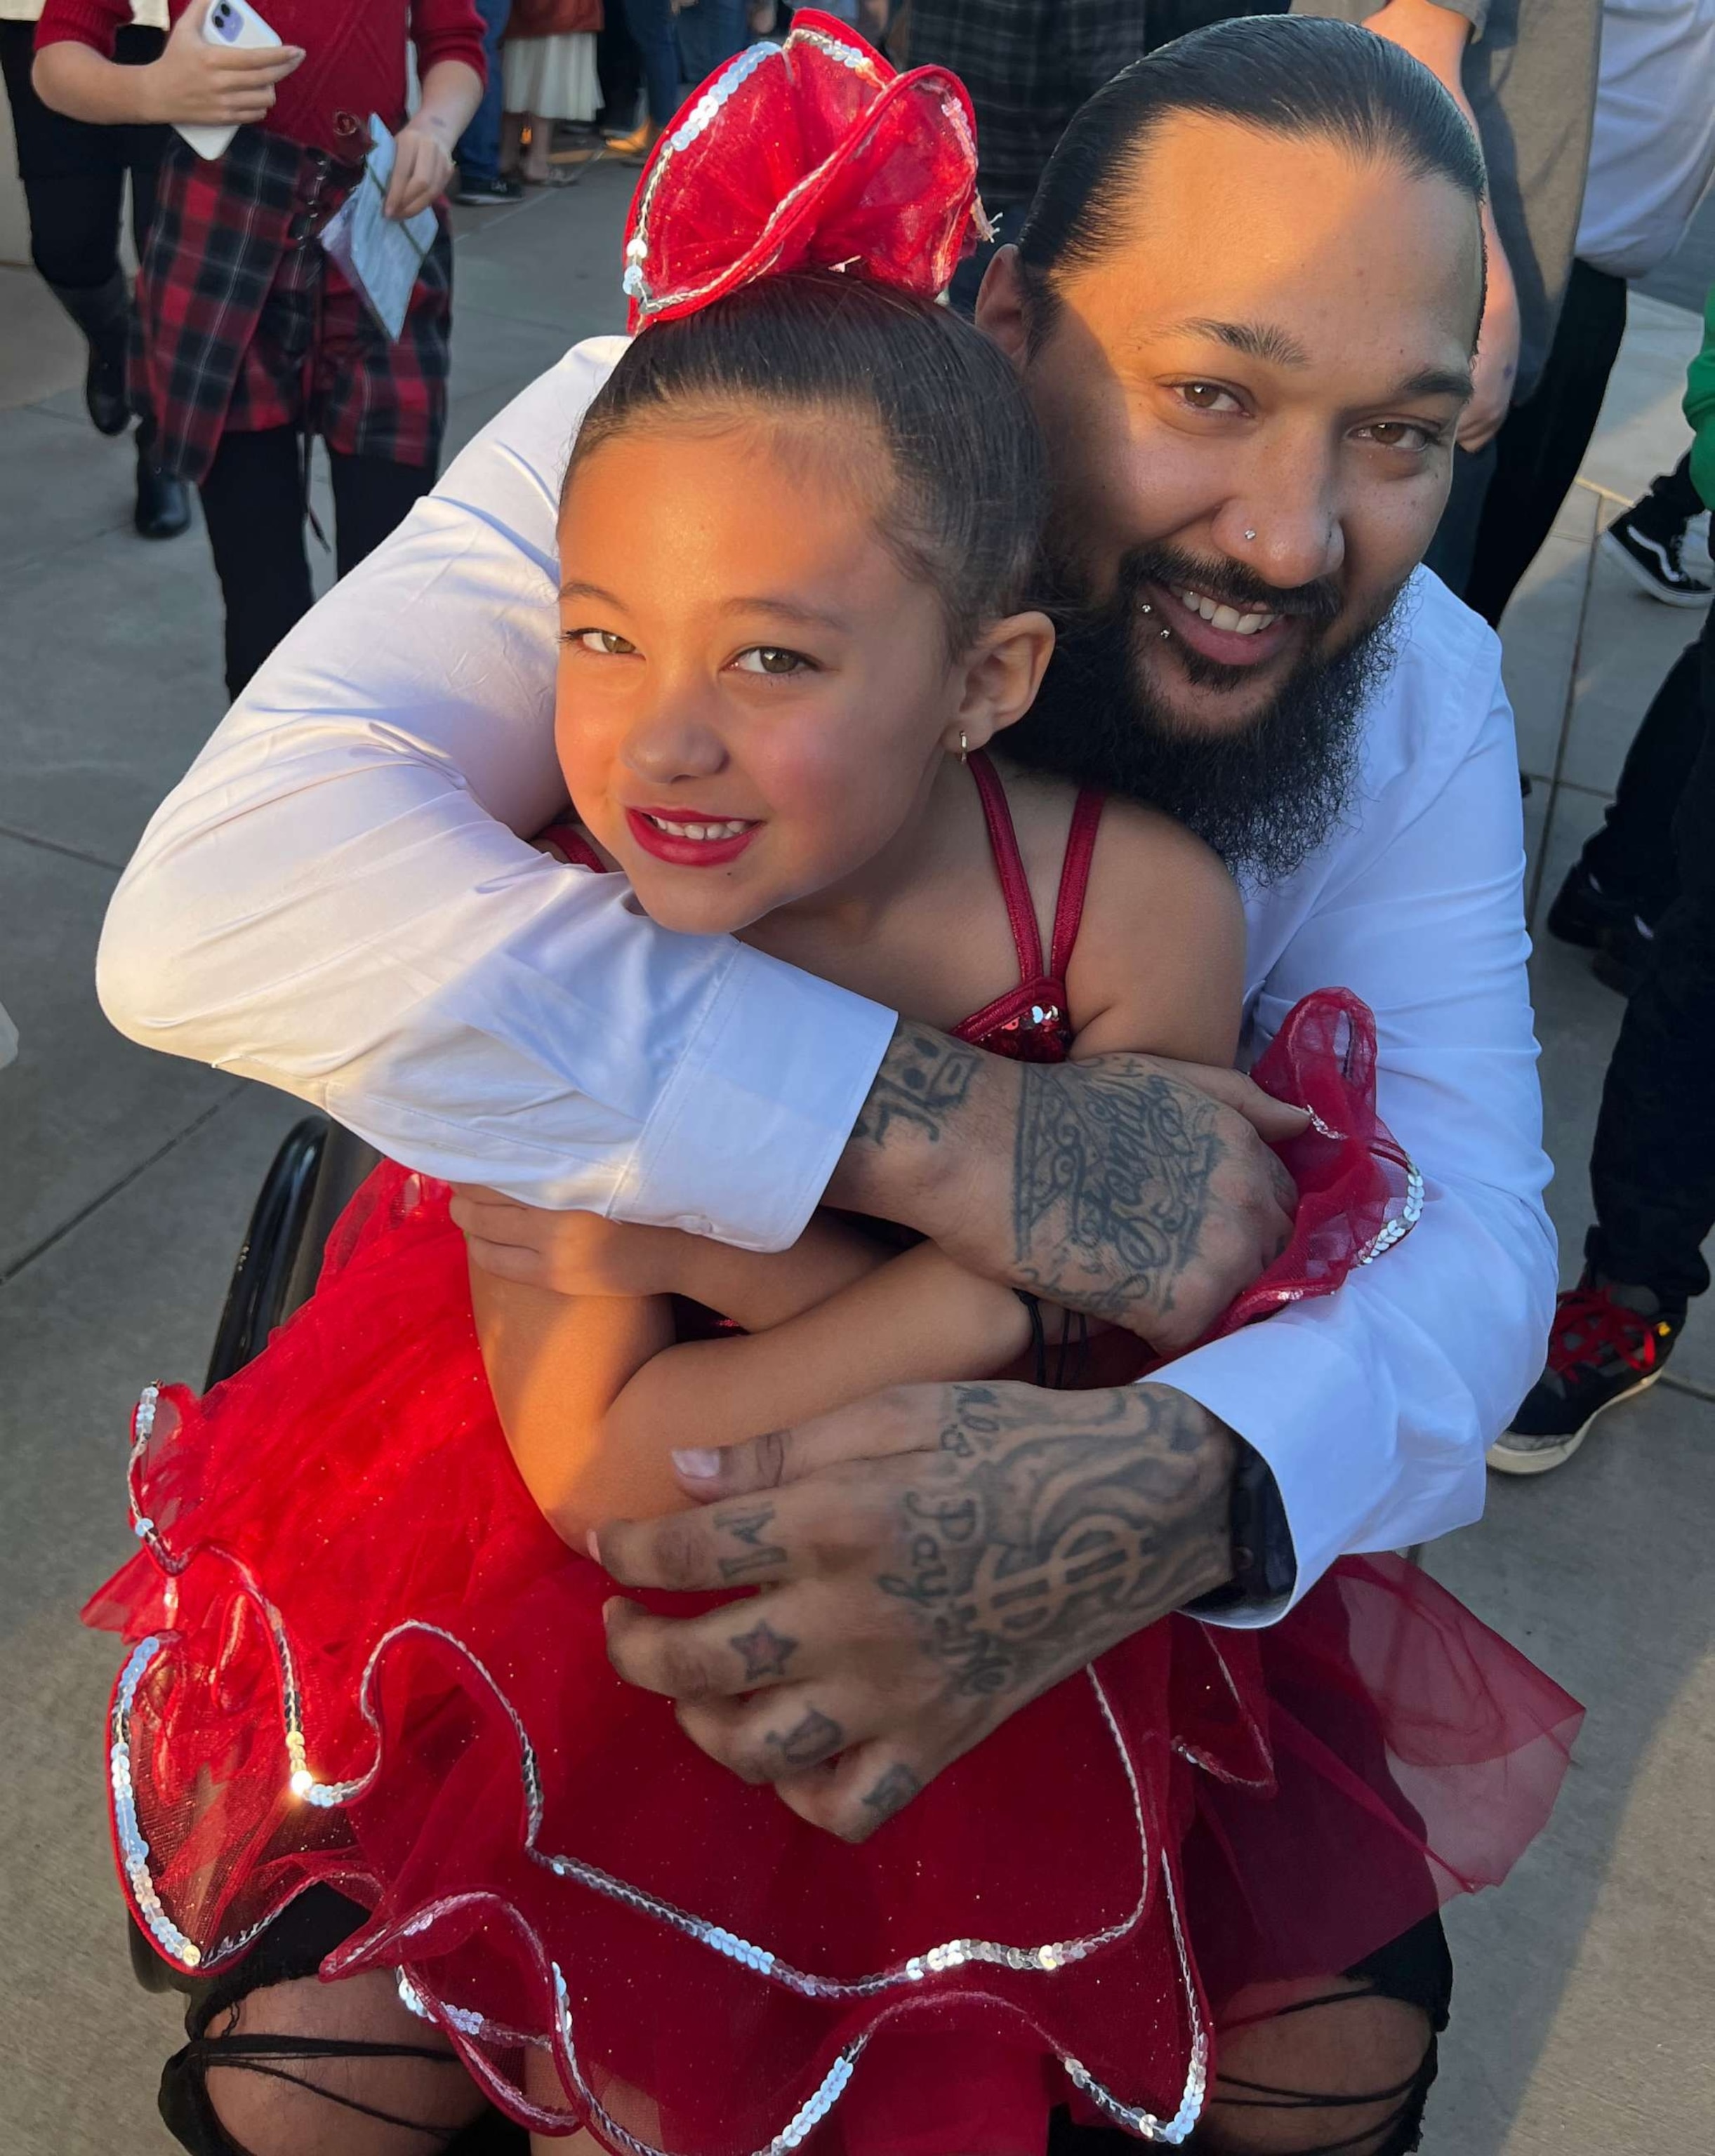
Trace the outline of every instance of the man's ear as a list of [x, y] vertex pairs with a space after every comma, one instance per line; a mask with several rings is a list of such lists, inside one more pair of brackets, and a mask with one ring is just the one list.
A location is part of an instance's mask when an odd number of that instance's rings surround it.
[[963, 688], [956, 718], [943, 733], [944, 746], [952, 753], [982, 747], [1023, 717], [1033, 703], [1054, 648], [1055, 629], [1046, 614], [1033, 610], [1007, 617], [986, 629], [962, 661]]
[[1021, 373], [1026, 363], [1029, 347], [1029, 302], [1015, 244], [999, 248], [989, 262], [977, 300], [974, 317], [977, 326], [997, 345]]

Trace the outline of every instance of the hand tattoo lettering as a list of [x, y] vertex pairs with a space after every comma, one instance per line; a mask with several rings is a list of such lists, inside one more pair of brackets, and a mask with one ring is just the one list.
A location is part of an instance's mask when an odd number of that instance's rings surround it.
[[898, 1812], [918, 1794], [923, 1785], [918, 1777], [902, 1763], [895, 1763], [860, 1799], [865, 1808], [874, 1815], [878, 1824]]
[[853, 1132], [853, 1139], [882, 1147], [895, 1123], [906, 1123], [935, 1143], [947, 1118], [964, 1103], [982, 1052], [930, 1030], [901, 1021]]
[[765, 1740], [794, 1768], [806, 1768], [817, 1765], [841, 1750], [846, 1740], [840, 1723], [812, 1707], [794, 1727], [783, 1736], [771, 1731]]
[[765, 1539], [776, 1514], [773, 1505], [765, 1505], [751, 1512], [721, 1518], [719, 1522], [721, 1531], [747, 1547], [747, 1554], [720, 1558], [717, 1563], [723, 1579], [734, 1584], [769, 1571], [784, 1561], [787, 1553], [783, 1548]]
[[917, 1486], [901, 1492], [898, 1522], [904, 1564], [878, 1575], [878, 1586], [917, 1614], [922, 1644], [957, 1695], [1015, 1707], [1134, 1631], [1218, 1583], [1226, 1573], [1229, 1449], [1208, 1443], [1213, 1417], [1183, 1396], [1145, 1386], [1064, 1395], [1004, 1386], [954, 1385], [940, 1444], [952, 1486], [945, 1496]]
[[730, 1643], [743, 1659], [747, 1682], [784, 1676], [787, 1661], [799, 1644], [797, 1640], [778, 1634], [763, 1619], [748, 1631], [732, 1637]]
[[1112, 1322], [1134, 1325], [1140, 1310], [1163, 1316], [1173, 1309], [1175, 1276], [1195, 1257], [1209, 1205], [1209, 1183], [1226, 1150], [1215, 1104], [1163, 1073], [1122, 1064], [1113, 1069], [1024, 1065], [1014, 1153], [1014, 1211], [1016, 1280]]

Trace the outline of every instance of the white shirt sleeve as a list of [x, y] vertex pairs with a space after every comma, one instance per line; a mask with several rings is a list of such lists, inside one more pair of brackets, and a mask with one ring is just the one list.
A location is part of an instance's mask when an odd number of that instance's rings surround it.
[[820, 1198], [891, 1035], [894, 1014], [727, 939], [680, 936], [652, 924], [619, 880], [560, 865], [522, 842], [565, 808], [552, 739], [557, 501], [568, 449], [582, 413], [623, 347], [611, 338], [582, 345], [522, 393], [467, 448], [398, 534], [327, 596], [266, 664], [149, 825], [110, 905], [98, 959], [98, 989], [109, 1019], [135, 1040], [285, 1087], [424, 1173], [491, 1184], [529, 1202], [709, 1232], [751, 1248], [793, 1242]]
[[[1235, 1613], [1225, 1621], [1254, 1624], [1275, 1619], [1342, 1553], [1405, 1548], [1476, 1520], [1484, 1506], [1484, 1453], [1540, 1373], [1557, 1281], [1557, 1245], [1541, 1199], [1547, 1183], [1522, 902], [1523, 863], [1515, 735], [1493, 639], [1460, 608], [1465, 633], [1450, 654], [1428, 629], [1410, 663], [1436, 680], [1438, 696], [1420, 700], [1431, 724], [1393, 745], [1398, 761], [1349, 845], [1332, 850], [1332, 872], [1268, 968], [1255, 1014], [1260, 1033], [1271, 1034], [1297, 998], [1318, 986], [1348, 986], [1369, 1003], [1379, 1021], [1380, 1114], [1424, 1173], [1427, 1199], [1417, 1229], [1325, 1299], [1302, 1303], [1175, 1363], [1162, 1378], [1204, 1403], [1266, 1457], [1281, 1489], [1298, 1558], [1298, 1589], [1286, 1604]], [[1476, 727], [1451, 724], [1465, 698], [1483, 716]], [[1434, 613], [1445, 624], [1456, 603], [1435, 587]]]

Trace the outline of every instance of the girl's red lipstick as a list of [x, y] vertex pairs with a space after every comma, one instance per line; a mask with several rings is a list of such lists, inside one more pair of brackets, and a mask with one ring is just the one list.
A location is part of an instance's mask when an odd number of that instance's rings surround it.
[[[745, 850], [762, 827], [760, 822], [716, 815], [689, 808], [645, 809], [628, 807], [625, 812], [628, 825], [635, 840], [644, 850], [672, 865], [711, 867], [730, 863]], [[692, 836], [688, 834], [699, 829], [726, 834], [719, 836]], [[671, 831], [663, 828], [664, 824], [672, 824]]]

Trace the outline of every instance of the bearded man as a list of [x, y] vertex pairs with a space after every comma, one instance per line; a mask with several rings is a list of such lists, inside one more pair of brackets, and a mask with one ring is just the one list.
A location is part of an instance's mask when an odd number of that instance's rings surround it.
[[[1266, 18], [1210, 28], [1128, 69], [1071, 122], [1019, 238], [989, 268], [977, 319], [1017, 364], [1045, 434], [1055, 480], [1048, 572], [1065, 632], [1024, 748], [1034, 761], [1161, 804], [1214, 843], [1243, 880], [1249, 924], [1248, 1021], [1259, 1042], [1309, 988], [1348, 985], [1378, 1014], [1381, 1112], [1429, 1176], [1420, 1232], [1328, 1299], [1299, 1305], [1114, 1394], [994, 1388], [979, 1432], [958, 1388], [911, 1388], [730, 1454], [686, 1486], [710, 1509], [602, 1531], [601, 1559], [624, 1584], [716, 1584], [721, 1499], [770, 1487], [778, 1613], [800, 1661], [922, 1784], [1043, 1688], [1176, 1607], [1240, 1625], [1275, 1620], [1341, 1554], [1415, 1543], [1480, 1512], [1485, 1452], [1536, 1375], [1555, 1290], [1521, 906], [1522, 852], [1512, 729], [1493, 634], [1417, 565], [1440, 516], [1483, 304], [1481, 157], [1444, 90], [1397, 48], [1339, 23]], [[461, 1223], [490, 1268], [552, 1287], [564, 1208], [783, 1248], [824, 1199], [914, 1225], [971, 1266], [1122, 1321], [1166, 1350], [1187, 1347], [1285, 1240], [1291, 1199], [1255, 1127], [1268, 1113], [1243, 1079], [1132, 1057], [1040, 1067], [984, 1057], [736, 943], [660, 931], [607, 879], [573, 874], [525, 844], [565, 800], [552, 739], [557, 501], [568, 444], [618, 346], [580, 346], [491, 423], [400, 532], [280, 647], [152, 823], [112, 905], [100, 960], [105, 1008], [130, 1035], [295, 1091], [415, 1168], [507, 1194], [465, 1199]], [[1239, 2004], [1196, 2147], [1394, 2156], [1415, 2145], [1451, 1976], [1434, 1918], [1360, 1968]], [[972, 1699], [881, 1579], [910, 1569], [914, 1475], [945, 1504], [952, 1471], [979, 1523], [959, 1562], [1012, 1569], [1028, 1537], [1032, 1491], [1055, 1483], [1057, 1519], [1131, 1490], [1148, 1553], [1120, 1594], [1055, 1580], [1007, 1685]], [[683, 1623], [630, 1609], [611, 1635], [621, 1676], [672, 1695], [733, 1690]], [[855, 1794], [793, 1797], [836, 1833], [866, 1830]]]

